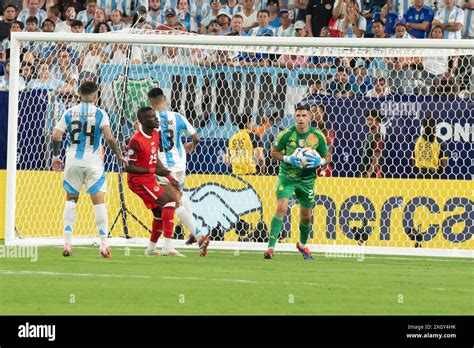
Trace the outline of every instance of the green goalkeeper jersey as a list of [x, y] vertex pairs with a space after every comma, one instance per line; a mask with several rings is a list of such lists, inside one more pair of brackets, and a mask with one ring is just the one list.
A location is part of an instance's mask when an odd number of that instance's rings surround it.
[[[288, 156], [292, 155], [297, 148], [310, 148], [317, 151], [321, 157], [325, 157], [327, 153], [327, 148], [325, 138], [322, 132], [314, 128], [310, 127], [305, 134], [300, 134], [297, 130], [295, 125], [282, 131], [276, 138], [273, 145], [279, 151]], [[316, 169], [299, 169], [288, 163], [281, 161], [280, 164], [279, 177], [284, 177], [290, 180], [297, 180], [303, 182], [307, 182], [314, 181], [317, 175], [316, 173]]]

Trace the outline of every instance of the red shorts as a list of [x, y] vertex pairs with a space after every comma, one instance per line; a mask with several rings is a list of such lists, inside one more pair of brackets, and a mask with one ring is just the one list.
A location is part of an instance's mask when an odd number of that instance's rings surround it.
[[162, 195], [165, 191], [163, 187], [159, 185], [154, 175], [151, 177], [135, 177], [129, 178], [128, 183], [129, 188], [142, 199], [148, 209], [153, 209], [161, 205], [156, 202], [158, 197]]

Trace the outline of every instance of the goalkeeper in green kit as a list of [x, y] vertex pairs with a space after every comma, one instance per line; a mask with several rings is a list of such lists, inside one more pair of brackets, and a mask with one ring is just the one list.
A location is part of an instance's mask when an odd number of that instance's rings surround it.
[[[272, 219], [268, 248], [264, 255], [264, 259], [272, 259], [275, 247], [283, 226], [283, 219], [288, 209], [288, 201], [294, 194], [300, 206], [300, 239], [296, 246], [306, 260], [313, 260], [312, 256], [306, 244], [311, 230], [312, 218], [312, 212], [314, 205], [314, 186], [317, 175], [316, 171], [319, 166], [329, 163], [330, 157], [327, 150], [325, 137], [322, 132], [310, 126], [311, 116], [309, 105], [301, 105], [296, 108], [294, 116], [295, 126], [283, 130], [276, 138], [271, 150], [271, 157], [280, 161], [279, 174], [276, 187], [277, 205], [276, 213]], [[302, 148], [306, 150], [301, 152]]]

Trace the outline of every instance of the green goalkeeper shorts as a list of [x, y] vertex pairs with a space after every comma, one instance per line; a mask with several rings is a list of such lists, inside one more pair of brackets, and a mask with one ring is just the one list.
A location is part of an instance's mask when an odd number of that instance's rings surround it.
[[311, 180], [303, 182], [298, 181], [290, 180], [284, 177], [279, 176], [277, 181], [276, 192], [277, 199], [285, 198], [289, 199], [295, 195], [298, 203], [303, 207], [308, 208], [312, 208], [314, 205], [314, 180]]

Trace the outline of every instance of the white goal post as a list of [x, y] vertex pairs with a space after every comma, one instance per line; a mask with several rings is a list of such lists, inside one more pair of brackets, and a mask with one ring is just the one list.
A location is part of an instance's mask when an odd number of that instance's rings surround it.
[[[50, 171], [50, 132], [62, 110], [76, 101], [74, 91], [60, 92], [69, 84], [74, 90], [82, 79], [93, 78], [100, 83], [100, 104], [111, 116], [112, 128], [119, 139], [130, 137], [137, 107], [144, 106], [146, 93], [151, 86], [160, 86], [166, 93], [172, 109], [186, 116], [203, 138], [195, 154], [190, 157], [185, 189], [199, 225], [215, 234], [210, 249], [264, 250], [276, 204], [276, 164], [267, 158], [262, 176], [255, 173], [234, 173], [224, 160], [228, 138], [238, 131], [235, 119], [238, 114], [251, 114], [261, 127], [259, 137], [276, 124], [282, 129], [291, 125], [295, 104], [307, 104], [324, 114], [326, 135], [334, 151], [331, 175], [320, 174], [316, 181], [313, 226], [309, 247], [316, 252], [465, 257], [474, 257], [474, 185], [472, 180], [474, 151], [474, 101], [474, 40], [452, 40], [285, 38], [179, 35], [131, 31], [106, 34], [11, 33], [5, 244], [10, 245], [62, 245], [62, 213], [65, 197], [60, 174]], [[150, 225], [150, 213], [126, 185], [125, 174], [121, 185], [114, 157], [106, 154], [109, 225], [114, 224], [109, 243], [113, 246], [144, 246], [149, 233], [129, 216], [126, 224], [119, 212], [126, 205], [144, 225]], [[446, 159], [447, 165], [439, 176], [422, 178], [412, 159], [417, 141], [422, 134], [422, 121], [429, 118], [435, 119], [436, 151], [440, 152], [438, 166]], [[365, 178], [361, 166], [367, 153], [363, 148], [372, 134], [366, 124], [367, 110], [380, 110], [383, 168]], [[72, 244], [92, 244], [97, 241], [91, 204], [83, 190]], [[295, 250], [294, 244], [298, 237], [299, 209], [292, 203], [277, 250]], [[76, 67], [74, 82], [62, 81], [57, 74], [61, 60], [59, 51], [68, 52], [68, 67]], [[452, 74], [447, 78], [432, 73], [427, 67], [438, 63], [448, 65]], [[41, 78], [42, 73], [52, 76], [48, 81]], [[261, 140], [266, 156], [266, 145], [264, 136]], [[176, 244], [185, 248], [183, 239]], [[123, 226], [129, 226], [125, 238]]]

